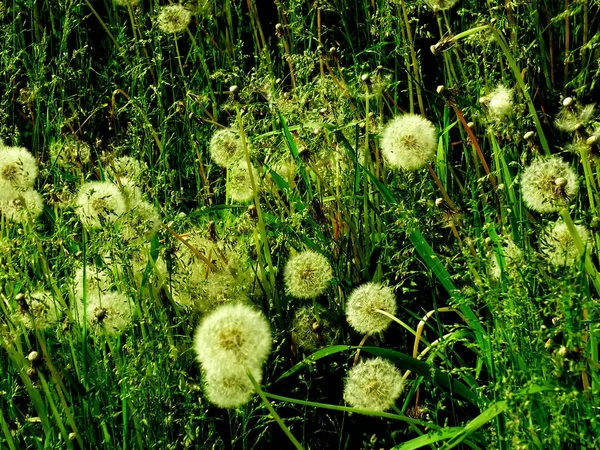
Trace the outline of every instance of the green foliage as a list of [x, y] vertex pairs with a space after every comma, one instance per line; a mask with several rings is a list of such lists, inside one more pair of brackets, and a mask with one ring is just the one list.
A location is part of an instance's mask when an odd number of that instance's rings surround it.
[[[175, 2], [154, 0], [8, 0], [0, 3], [0, 147], [26, 147], [40, 168], [33, 188], [45, 199], [41, 217], [18, 220], [8, 212], [24, 203], [17, 189], [0, 193], [0, 449], [353, 448], [597, 448], [600, 374], [598, 287], [600, 118], [591, 104], [598, 98], [600, 22], [598, 1], [550, 2], [461, 0], [449, 10], [442, 1], [226, 1], [200, 0], [181, 3], [193, 18], [182, 32], [165, 34], [156, 20], [161, 8]], [[239, 409], [223, 410], [210, 404], [203, 390], [204, 375], [192, 349], [194, 328], [215, 306], [240, 301], [264, 312], [275, 340], [261, 381], [251, 377], [257, 395]], [[389, 413], [344, 406], [343, 385], [347, 373], [361, 358], [384, 357], [404, 371], [404, 393]], [[379, 141], [389, 120], [408, 112], [426, 117], [438, 130], [434, 160], [426, 167], [410, 172], [388, 166]], [[580, 187], [559, 212], [528, 211], [521, 194], [522, 173], [536, 158], [558, 155], [576, 174]], [[392, 287], [399, 312], [387, 331], [367, 338], [356, 334], [345, 319], [345, 303], [352, 290], [369, 281]], [[293, 297], [285, 287], [283, 271], [290, 257], [308, 249], [325, 257], [333, 275], [322, 295]], [[118, 218], [97, 201], [96, 230], [85, 226], [75, 200], [85, 182], [108, 182], [122, 193], [126, 212]], [[237, 173], [212, 161], [208, 145], [216, 130], [238, 129], [243, 150]], [[127, 296], [132, 314], [119, 316], [119, 332], [108, 326], [114, 312], [100, 300], [106, 292]], [[43, 328], [42, 306], [30, 300], [40, 291], [64, 314], [58, 326]], [[544, 242], [544, 231], [559, 220], [565, 222], [572, 242]], [[252, 199], [232, 201], [232, 188], [246, 178]], [[552, 246], [554, 263], [571, 247], [575, 263], [553, 265], [546, 253]], [[141, 163], [136, 176], [119, 167], [123, 155]], [[544, 180], [559, 199], [564, 180]], [[575, 224], [588, 228], [589, 242], [580, 239]], [[7, 171], [0, 160], [0, 190], [6, 186]]]

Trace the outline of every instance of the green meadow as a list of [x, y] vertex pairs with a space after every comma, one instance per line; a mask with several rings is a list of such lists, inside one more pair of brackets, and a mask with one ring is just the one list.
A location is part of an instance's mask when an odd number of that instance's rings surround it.
[[600, 273], [600, 109], [600, 2], [596, 0], [151, 0], [0, 0], [0, 450], [45, 449], [340, 449], [600, 449]]

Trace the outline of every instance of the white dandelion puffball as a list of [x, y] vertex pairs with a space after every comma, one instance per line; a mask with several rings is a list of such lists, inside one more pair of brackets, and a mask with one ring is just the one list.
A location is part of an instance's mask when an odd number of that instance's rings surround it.
[[[515, 244], [511, 238], [507, 238], [500, 249], [494, 248], [490, 255], [489, 276], [496, 281], [500, 279], [503, 270], [509, 276], [515, 276], [524, 262], [524, 258], [522, 250]], [[501, 266], [502, 260], [503, 262], [503, 266]]]
[[542, 213], [555, 212], [568, 205], [577, 194], [579, 188], [577, 175], [570, 165], [558, 157], [551, 157], [549, 158], [539, 159], [531, 163], [523, 172], [520, 177], [520, 181], [521, 191], [524, 203], [530, 209]]
[[13, 196], [12, 192], [14, 189], [19, 190], [27, 190], [33, 187], [36, 178], [38, 174], [38, 166], [36, 161], [29, 151], [24, 148], [16, 147], [8, 147], [2, 144], [0, 147], [0, 198]]
[[391, 408], [399, 397], [403, 388], [403, 382], [401, 372], [389, 361], [379, 357], [361, 362], [350, 370], [345, 381], [344, 392], [344, 400], [352, 407], [377, 411], [385, 411]]
[[31, 329], [37, 328], [41, 330], [55, 327], [61, 320], [64, 311], [62, 305], [55, 299], [49, 291], [38, 291], [29, 295], [27, 299], [28, 311], [19, 316], [26, 328]]
[[434, 159], [437, 147], [437, 140], [435, 127], [430, 121], [418, 115], [412, 114], [404, 114], [387, 123], [383, 129], [381, 141], [381, 151], [385, 159], [391, 166], [408, 170], [415, 170], [423, 167]]
[[202, 320], [196, 330], [194, 337], [194, 348], [204, 371], [216, 375], [225, 375], [235, 372], [243, 371], [247, 368], [254, 369], [261, 367], [269, 355], [271, 348], [271, 331], [268, 321], [261, 312], [243, 303], [225, 304], [217, 308]]
[[[103, 293], [96, 291], [89, 293], [85, 300], [85, 315], [88, 326], [98, 332], [104, 332], [108, 335], [116, 335], [120, 334], [128, 328], [132, 322], [133, 314], [132, 308], [128, 297], [124, 294], [114, 291]], [[83, 322], [84, 316], [84, 298], [79, 298], [76, 303], [77, 309], [76, 313], [80, 326]]]
[[73, 136], [68, 136], [63, 142], [59, 141], [53, 142], [50, 146], [50, 155], [52, 163], [55, 163], [66, 169], [70, 169], [77, 166], [80, 166], [89, 162], [91, 150], [89, 144], [76, 140]]
[[28, 189], [24, 191], [12, 191], [14, 196], [13, 197], [0, 202], [0, 211], [10, 220], [14, 222], [21, 223], [27, 222], [28, 219], [35, 220], [40, 216], [43, 211], [44, 203], [40, 194], [36, 191], [32, 189]]
[[[245, 202], [253, 199], [253, 190], [250, 175], [246, 161], [240, 161], [230, 167], [229, 167], [227, 192], [230, 198], [235, 201]], [[257, 188], [260, 180], [257, 170], [252, 165], [252, 175]]]
[[286, 290], [292, 296], [298, 298], [310, 299], [315, 298], [323, 294], [328, 287], [332, 278], [331, 267], [324, 255], [308, 250], [297, 254], [287, 261], [284, 271], [284, 279]]
[[139, 201], [136, 206], [128, 211], [123, 218], [122, 225], [120, 230], [123, 237], [126, 242], [141, 242], [151, 240], [158, 231], [161, 222], [158, 212], [154, 206], [148, 202], [144, 201]]
[[[216, 406], [220, 408], [238, 408], [249, 402], [255, 391], [253, 384], [244, 369], [225, 374], [216, 374], [209, 372], [204, 372], [204, 391], [208, 400]], [[251, 370], [253, 376], [259, 385], [262, 381], [262, 370], [256, 368]]]
[[[572, 266], [579, 262], [582, 256], [579, 251], [572, 236], [564, 222], [559, 221], [555, 224], [547, 228], [541, 239], [541, 250], [548, 258], [549, 263], [557, 267]], [[585, 248], [587, 254], [590, 254], [593, 248], [590, 241], [588, 229], [581, 225], [575, 225], [576, 230]]]
[[94, 266], [87, 265], [76, 270], [73, 280], [75, 297], [81, 299], [84, 295], [84, 282], [85, 284], [85, 291], [89, 297], [91, 293], [106, 293], [112, 288], [112, 282], [108, 273], [101, 269]]
[[459, 0], [425, 0], [425, 3], [435, 12], [447, 10], [451, 9], [458, 1]]
[[124, 178], [134, 180], [139, 180], [143, 176], [144, 172], [147, 168], [147, 166], [131, 156], [121, 156], [113, 160], [112, 165], [109, 169], [113, 175], [119, 178]]
[[347, 301], [346, 306], [346, 314], [348, 323], [359, 333], [372, 334], [385, 331], [393, 320], [376, 310], [381, 310], [393, 315], [397, 312], [396, 296], [391, 288], [378, 283], [370, 282], [358, 287], [352, 292]]
[[513, 91], [502, 85], [498, 85], [492, 92], [485, 97], [482, 98], [482, 102], [487, 104], [488, 111], [491, 117], [496, 120], [499, 121], [503, 119], [512, 112], [513, 106]]
[[108, 224], [113, 224], [126, 210], [126, 202], [118, 187], [110, 182], [86, 182], [80, 189], [75, 201], [77, 214], [85, 226], [92, 228], [101, 228]]
[[209, 144], [209, 152], [212, 160], [221, 167], [228, 167], [244, 158], [244, 150], [239, 132], [233, 128], [225, 128], [214, 133]]
[[173, 34], [185, 31], [191, 20], [192, 15], [190, 11], [180, 4], [171, 4], [161, 8], [157, 18], [157, 24], [159, 29], [163, 32], [169, 34]]

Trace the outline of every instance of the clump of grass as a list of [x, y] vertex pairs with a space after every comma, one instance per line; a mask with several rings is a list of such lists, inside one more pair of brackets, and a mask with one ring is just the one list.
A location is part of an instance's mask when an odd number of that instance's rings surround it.
[[597, 447], [599, 278], [598, 141], [600, 122], [594, 103], [598, 87], [596, 4], [512, 2], [501, 9], [481, 0], [407, 2], [403, 0], [331, 5], [282, 0], [268, 7], [252, 2], [174, 2], [61, 0], [54, 2], [6, 2], [0, 10], [0, 217], [0, 442], [8, 448], [238, 448], [284, 446], [299, 448], [561, 448]]

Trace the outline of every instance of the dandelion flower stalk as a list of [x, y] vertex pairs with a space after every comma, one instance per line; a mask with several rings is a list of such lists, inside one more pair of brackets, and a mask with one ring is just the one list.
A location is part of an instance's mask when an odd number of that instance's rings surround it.
[[[272, 262], [269, 242], [262, 214], [262, 210], [260, 204], [259, 196], [253, 169], [250, 159], [246, 134], [243, 126], [243, 122], [239, 103], [236, 103], [236, 111], [242, 145], [244, 151], [245, 159], [249, 172], [249, 177], [253, 192], [254, 202], [256, 209], [259, 229], [262, 240], [264, 246], [264, 250], [263, 254], [266, 261], [269, 273], [269, 285], [271, 292], [271, 299], [275, 305], [278, 315], [279, 321], [281, 321], [281, 308], [276, 288], [274, 267]], [[263, 279], [266, 281], [264, 274], [264, 268], [260, 267], [263, 272]]]
[[277, 423], [285, 434], [295, 447], [295, 448], [299, 450], [303, 450], [302, 446], [293, 435], [289, 429], [277, 413], [271, 404], [264, 392], [260, 388], [257, 382], [253, 376], [250, 370], [247, 370], [247, 374], [254, 387], [255, 390], [261, 399], [273, 418]]

